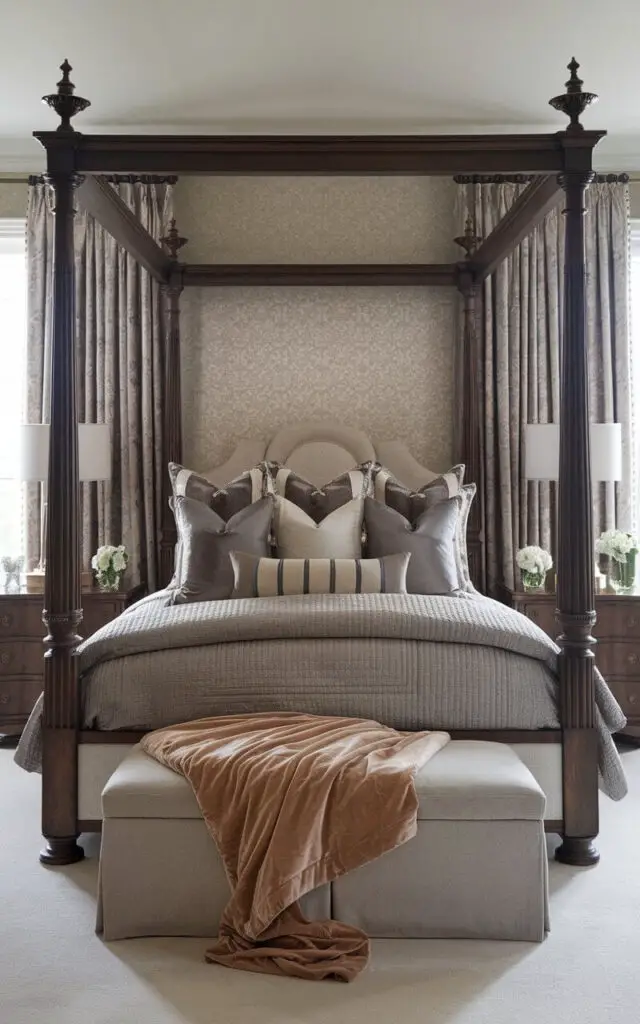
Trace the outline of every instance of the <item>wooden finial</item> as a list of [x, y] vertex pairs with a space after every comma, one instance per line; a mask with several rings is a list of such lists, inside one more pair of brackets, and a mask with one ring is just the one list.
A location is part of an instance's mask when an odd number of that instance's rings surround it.
[[567, 130], [571, 132], [582, 131], [583, 127], [579, 120], [586, 107], [598, 100], [598, 95], [582, 91], [583, 82], [578, 76], [577, 71], [580, 66], [574, 56], [567, 67], [570, 72], [570, 76], [566, 84], [566, 93], [551, 98], [549, 102], [553, 108], [562, 112], [571, 120]]
[[482, 241], [481, 237], [476, 235], [472, 216], [468, 216], [465, 223], [464, 234], [453, 239], [455, 243], [465, 250], [466, 258], [469, 259], [476, 250]]
[[179, 250], [188, 242], [188, 239], [180, 236], [176, 228], [176, 221], [173, 217], [170, 223], [170, 228], [166, 236], [160, 239], [161, 243], [165, 245], [173, 262], [177, 262]]
[[72, 67], [66, 59], [60, 67], [63, 74], [61, 79], [57, 84], [57, 93], [42, 96], [42, 101], [52, 108], [61, 117], [61, 122], [57, 129], [58, 132], [73, 132], [74, 129], [71, 124], [71, 118], [91, 105], [89, 100], [74, 95], [75, 87], [69, 77]]

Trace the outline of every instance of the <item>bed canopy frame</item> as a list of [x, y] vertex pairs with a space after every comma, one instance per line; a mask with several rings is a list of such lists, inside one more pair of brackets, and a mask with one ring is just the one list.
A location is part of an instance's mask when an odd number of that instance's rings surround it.
[[[596, 96], [583, 91], [573, 58], [565, 92], [549, 102], [570, 119], [566, 129], [552, 134], [364, 136], [228, 136], [84, 135], [75, 130], [70, 120], [90, 103], [75, 94], [67, 60], [55, 93], [42, 97], [61, 119], [57, 130], [33, 133], [46, 151], [46, 180], [53, 189], [55, 210], [47, 568], [43, 618], [47, 628], [44, 683], [42, 832], [47, 843], [40, 858], [46, 864], [65, 864], [80, 860], [78, 806], [79, 695], [76, 650], [81, 616], [77, 431], [78, 414], [75, 379], [73, 217], [76, 198], [165, 290], [167, 314], [164, 460], [181, 462], [180, 359], [179, 299], [184, 286], [342, 285], [451, 285], [461, 293], [464, 320], [463, 431], [461, 458], [467, 465], [467, 479], [482, 481], [480, 454], [481, 351], [477, 319], [484, 281], [564, 193], [566, 251], [561, 374], [557, 613], [561, 652], [559, 660], [561, 730], [522, 733], [527, 742], [563, 742], [563, 821], [556, 823], [564, 839], [556, 855], [566, 863], [585, 865], [597, 862], [598, 794], [592, 628], [595, 621], [585, 309], [584, 198], [593, 179], [592, 151], [606, 132], [584, 130], [579, 118]], [[119, 172], [147, 174], [250, 175], [532, 175], [531, 181], [493, 232], [484, 240], [476, 238], [472, 222], [458, 241], [467, 257], [454, 264], [352, 265], [184, 265], [177, 258], [184, 242], [173, 223], [161, 247], [145, 230], [102, 176]], [[484, 581], [482, 486], [470, 526], [470, 553], [474, 578], [482, 588]], [[171, 574], [175, 533], [170, 519], [162, 524], [161, 570], [166, 580]]]

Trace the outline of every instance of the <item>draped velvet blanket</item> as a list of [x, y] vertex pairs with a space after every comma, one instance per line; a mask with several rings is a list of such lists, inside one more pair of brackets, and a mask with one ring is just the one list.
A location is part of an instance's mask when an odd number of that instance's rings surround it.
[[244, 970], [314, 979], [351, 980], [366, 965], [370, 943], [362, 931], [337, 921], [306, 921], [297, 902], [302, 895], [398, 847], [416, 834], [418, 801], [413, 780], [417, 771], [450, 740], [445, 732], [399, 732], [369, 720], [280, 712], [205, 719], [156, 731], [144, 737], [141, 745], [148, 754], [189, 780], [223, 862], [232, 892], [222, 918], [219, 937], [207, 954], [208, 961]]

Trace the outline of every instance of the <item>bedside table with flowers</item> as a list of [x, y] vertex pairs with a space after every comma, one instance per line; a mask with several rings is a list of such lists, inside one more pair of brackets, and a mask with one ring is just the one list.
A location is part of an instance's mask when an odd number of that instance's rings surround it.
[[[597, 618], [594, 633], [597, 643], [594, 651], [597, 665], [629, 721], [622, 735], [640, 741], [640, 588], [634, 577], [637, 542], [631, 535], [608, 530], [596, 543], [600, 574], [603, 570], [607, 580], [603, 589], [596, 588], [595, 607]], [[519, 551], [516, 560], [522, 575], [520, 589], [500, 588], [499, 598], [535, 622], [555, 641], [560, 631], [555, 619], [556, 597], [553, 586], [545, 588], [546, 574], [552, 566], [551, 556], [540, 548], [525, 548]]]
[[[11, 735], [20, 733], [26, 722], [36, 701], [43, 690], [44, 625], [42, 621], [43, 595], [20, 590], [0, 594], [0, 734]], [[113, 591], [102, 590], [97, 587], [82, 589], [83, 620], [78, 631], [84, 639], [114, 618], [135, 601], [144, 596], [146, 587], [139, 585], [131, 588], [124, 587]]]

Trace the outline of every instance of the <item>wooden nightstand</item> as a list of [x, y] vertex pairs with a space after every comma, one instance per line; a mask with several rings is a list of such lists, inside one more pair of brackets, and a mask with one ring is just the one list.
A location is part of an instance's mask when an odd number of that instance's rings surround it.
[[[42, 621], [43, 595], [22, 592], [0, 593], [0, 733], [7, 735], [20, 733], [26, 722], [36, 701], [43, 689], [43, 665], [45, 628]], [[91, 589], [82, 591], [83, 617], [79, 632], [84, 639], [118, 615], [129, 605], [144, 595], [145, 587], [139, 586], [112, 593]]]
[[[594, 650], [597, 665], [625, 714], [629, 723], [623, 734], [640, 740], [640, 588], [631, 595], [601, 593], [596, 595], [595, 606], [597, 617], [594, 634], [598, 642]], [[524, 614], [538, 625], [555, 640], [559, 632], [555, 619], [556, 596], [553, 592], [528, 593], [501, 588], [501, 597], [503, 601]]]

